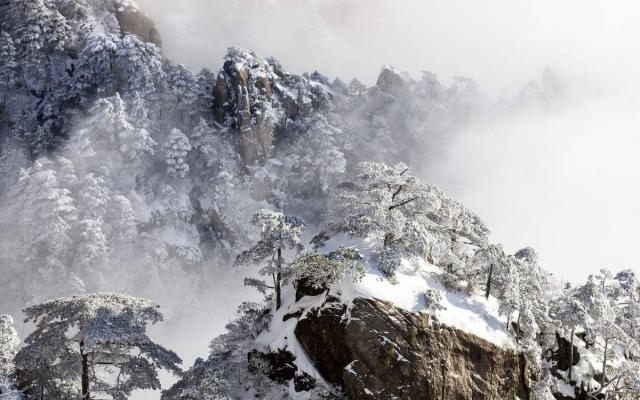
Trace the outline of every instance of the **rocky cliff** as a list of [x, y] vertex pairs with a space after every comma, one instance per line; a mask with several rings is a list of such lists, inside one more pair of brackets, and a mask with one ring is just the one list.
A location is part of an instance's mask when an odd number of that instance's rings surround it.
[[142, 40], [149, 43], [152, 43], [159, 47], [162, 47], [162, 43], [160, 35], [153, 20], [133, 5], [128, 3], [124, 3], [116, 9], [116, 15], [122, 34], [127, 33], [137, 35]]
[[285, 71], [276, 60], [259, 58], [252, 53], [238, 48], [230, 48], [223, 67], [217, 74], [214, 90], [214, 113], [218, 122], [233, 129], [236, 139], [237, 150], [245, 166], [250, 167], [272, 156], [273, 147], [278, 131], [284, 131], [288, 122], [309, 116], [313, 110], [320, 110], [330, 97], [329, 82], [319, 75], [296, 76]]
[[295, 334], [308, 356], [325, 380], [343, 389], [349, 399], [419, 399], [434, 400], [439, 399], [454, 400], [461, 399], [498, 400], [518, 398], [525, 400], [529, 398], [526, 360], [523, 355], [496, 346], [478, 337], [444, 325], [425, 313], [411, 313], [379, 300], [358, 298], [348, 312], [343, 304], [332, 298], [319, 309], [309, 312], [307, 317], [297, 322]]

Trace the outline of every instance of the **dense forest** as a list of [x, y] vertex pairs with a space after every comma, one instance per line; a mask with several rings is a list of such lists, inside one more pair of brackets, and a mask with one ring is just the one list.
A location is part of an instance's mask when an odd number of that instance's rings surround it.
[[[384, 300], [471, 334], [525, 358], [527, 394], [531, 399], [637, 399], [640, 395], [640, 283], [632, 270], [602, 271], [581, 284], [560, 282], [540, 265], [536, 251], [527, 246], [511, 255], [489, 239], [489, 229], [478, 215], [417, 175], [411, 165], [435, 165], [445, 141], [481, 114], [554, 106], [563, 96], [563, 81], [551, 70], [508, 100], [493, 103], [470, 78], [457, 78], [447, 87], [428, 71], [418, 79], [384, 66], [375, 85], [332, 80], [318, 72], [300, 75], [289, 73], [279, 62], [236, 47], [229, 48], [221, 69], [194, 72], [163, 57], [160, 36], [147, 16], [129, 0], [0, 0], [0, 314], [0, 362], [0, 399], [126, 399], [137, 389], [160, 389], [159, 369], [173, 373], [179, 381], [162, 392], [162, 400], [265, 398], [358, 398], [346, 377], [335, 380], [319, 366], [300, 332], [302, 322], [330, 304], [348, 310], [364, 298]], [[157, 305], [145, 298], [172, 298], [168, 319], [197, 308], [200, 295], [228, 273], [246, 270], [245, 284], [265, 296], [263, 301], [242, 303], [226, 334], [212, 340], [210, 353], [190, 366], [182, 366], [179, 355], [150, 339], [146, 329], [164, 319]], [[273, 372], [283, 357], [295, 372], [288, 380]], [[25, 318], [30, 333], [19, 339], [13, 321]], [[396, 398], [380, 389], [364, 388], [373, 398]], [[456, 318], [456, 313], [468, 313], [472, 325]], [[415, 295], [403, 306], [407, 292]]]

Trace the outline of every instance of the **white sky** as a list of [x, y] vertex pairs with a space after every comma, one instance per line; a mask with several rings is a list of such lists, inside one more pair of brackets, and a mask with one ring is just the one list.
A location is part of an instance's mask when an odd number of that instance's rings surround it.
[[492, 227], [494, 241], [505, 243], [509, 251], [528, 244], [537, 248], [547, 268], [564, 278], [581, 279], [605, 265], [613, 269], [633, 267], [640, 272], [640, 263], [635, 260], [640, 220], [640, 107], [638, 100], [640, 61], [640, 1], [549, 0], [457, 0], [439, 1], [417, 0], [137, 0], [158, 23], [168, 56], [193, 68], [219, 68], [226, 47], [237, 44], [266, 56], [277, 56], [288, 70], [298, 72], [318, 70], [327, 75], [348, 79], [356, 77], [371, 85], [383, 63], [416, 74], [423, 69], [433, 71], [446, 82], [458, 74], [475, 78], [482, 89], [495, 97], [511, 94], [529, 80], [539, 78], [545, 66], [551, 65], [568, 79], [576, 91], [564, 112], [551, 116], [532, 113], [492, 120], [470, 128], [475, 133], [454, 144], [441, 171], [424, 171], [450, 194], [476, 211]]

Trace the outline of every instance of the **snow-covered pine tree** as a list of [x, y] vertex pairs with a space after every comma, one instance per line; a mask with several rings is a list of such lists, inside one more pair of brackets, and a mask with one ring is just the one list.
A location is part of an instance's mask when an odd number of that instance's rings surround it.
[[199, 115], [207, 116], [210, 119], [206, 122], [213, 122], [214, 116], [215, 116], [214, 111], [215, 98], [214, 93], [216, 82], [216, 78], [214, 73], [207, 69], [203, 69], [195, 76], [196, 84], [196, 110]]
[[36, 162], [30, 167], [21, 171], [19, 179], [6, 195], [12, 202], [0, 214], [3, 226], [20, 227], [16, 230], [2, 230], [0, 236], [5, 244], [10, 246], [11, 250], [0, 254], [0, 260], [8, 266], [7, 276], [13, 276], [15, 287], [11, 288], [14, 296], [6, 299], [7, 303], [12, 301], [25, 302], [32, 301], [36, 295], [58, 295], [66, 289], [79, 289], [75, 285], [68, 263], [73, 242], [73, 229], [78, 217], [77, 210], [70, 191], [62, 185], [57, 172], [57, 165], [49, 160], [43, 159]]
[[283, 387], [272, 382], [269, 386], [279, 395], [272, 397], [259, 393], [261, 384], [270, 382], [258, 373], [254, 375], [249, 372], [247, 355], [254, 345], [254, 340], [270, 322], [269, 310], [262, 304], [247, 302], [243, 302], [238, 308], [235, 318], [226, 325], [227, 332], [213, 340], [211, 344], [211, 353], [206, 360], [198, 359], [194, 364], [173, 387], [163, 392], [160, 400], [224, 399], [241, 397], [249, 393], [259, 398], [280, 398], [283, 394]]
[[0, 59], [2, 62], [0, 65], [0, 114], [4, 111], [7, 99], [11, 90], [15, 88], [18, 82], [18, 73], [17, 52], [12, 39], [8, 33], [4, 31], [0, 31]]
[[356, 250], [341, 247], [336, 250], [327, 254], [315, 253], [304, 254], [296, 258], [291, 267], [296, 280], [308, 286], [319, 289], [330, 290], [333, 285], [342, 281], [348, 273], [355, 282], [360, 280], [364, 274], [366, 266], [362, 257]]
[[606, 288], [596, 282], [595, 276], [590, 276], [585, 284], [578, 288], [575, 292], [576, 299], [580, 301], [589, 312], [592, 322], [587, 326], [585, 326], [588, 340], [593, 342], [602, 341], [601, 345], [603, 349], [602, 379], [601, 384], [605, 384], [608, 356], [612, 346], [625, 341], [625, 334], [621, 327], [616, 325], [616, 310], [607, 296], [605, 292]]
[[14, 371], [14, 358], [18, 351], [18, 346], [20, 342], [18, 335], [14, 327], [14, 322], [12, 317], [8, 315], [0, 315], [0, 383], [4, 378], [8, 378]]
[[171, 65], [166, 72], [166, 80], [169, 91], [172, 96], [169, 103], [171, 107], [177, 114], [177, 120], [188, 125], [193, 123], [198, 111], [197, 105], [198, 101], [198, 89], [196, 79], [191, 72], [186, 69], [183, 65]]
[[16, 357], [16, 365], [19, 383], [28, 399], [90, 399], [97, 395], [118, 399], [126, 399], [134, 389], [159, 389], [158, 369], [164, 369], [179, 376], [181, 360], [175, 353], [152, 341], [146, 334], [147, 326], [162, 321], [162, 315], [155, 304], [147, 300], [114, 293], [99, 293], [56, 299], [25, 308], [26, 318], [36, 323], [36, 328], [25, 340], [25, 344]]
[[567, 377], [570, 381], [572, 374], [574, 355], [574, 348], [573, 344], [576, 330], [591, 325], [592, 319], [584, 303], [574, 296], [571, 290], [567, 289], [553, 302], [550, 314], [561, 327], [565, 335], [569, 333], [570, 339], [570, 367], [567, 373]]
[[264, 294], [268, 288], [275, 291], [275, 307], [277, 311], [280, 307], [282, 302], [281, 295], [282, 286], [288, 278], [291, 271], [284, 263], [283, 252], [289, 250], [301, 251], [301, 235], [305, 225], [303, 220], [293, 216], [288, 216], [281, 213], [263, 209], [254, 214], [251, 223], [260, 229], [260, 238], [253, 247], [241, 253], [237, 258], [237, 263], [247, 265], [267, 264], [259, 271], [264, 276], [272, 276], [273, 286], [268, 285], [264, 280], [250, 279], [244, 280], [247, 285], [254, 286]]
[[119, 41], [116, 51], [117, 58], [115, 64], [118, 69], [119, 88], [125, 91], [130, 92], [138, 91], [145, 99], [158, 100], [158, 94], [162, 87], [162, 83], [165, 78], [165, 73], [162, 67], [162, 58], [160, 51], [156, 45], [144, 42], [136, 35], [125, 34], [123, 38]]
[[187, 162], [187, 155], [192, 149], [189, 139], [177, 128], [172, 129], [165, 142], [164, 147], [166, 156], [167, 172], [172, 178], [185, 178], [189, 172], [190, 168]]
[[98, 99], [88, 112], [88, 118], [82, 121], [74, 132], [72, 140], [69, 144], [67, 149], [69, 157], [74, 160], [78, 175], [82, 176], [89, 173], [99, 173], [107, 179], [116, 187], [125, 192], [134, 188], [136, 183], [136, 174], [120, 173], [125, 170], [129, 171], [133, 169], [140, 173], [146, 155], [153, 154], [155, 143], [147, 130], [138, 128], [132, 125], [129, 119], [124, 102], [117, 92], [113, 97]]
[[[296, 121], [288, 127], [292, 132], [294, 142], [286, 151], [287, 156], [284, 160], [284, 167], [288, 176], [293, 177], [287, 181], [287, 191], [292, 203], [301, 203], [300, 209], [310, 209], [310, 213], [317, 212], [315, 207], [309, 207], [315, 202], [326, 197], [329, 190], [337, 184], [346, 170], [347, 163], [339, 142], [342, 132], [337, 128], [329, 123], [326, 117], [320, 114], [315, 114], [314, 116]], [[318, 201], [324, 206], [326, 201]]]
[[439, 188], [424, 183], [410, 173], [410, 168], [403, 164], [392, 166], [378, 163], [364, 162], [359, 164], [343, 183], [339, 184], [332, 197], [329, 207], [330, 216], [326, 231], [331, 235], [343, 233], [356, 237], [371, 239], [380, 243], [381, 248], [378, 259], [379, 269], [391, 277], [398, 267], [403, 256], [409, 260], [426, 259], [438, 266], [466, 265], [462, 260], [469, 248], [479, 248], [487, 245], [487, 228], [477, 216], [460, 204], [446, 197]]

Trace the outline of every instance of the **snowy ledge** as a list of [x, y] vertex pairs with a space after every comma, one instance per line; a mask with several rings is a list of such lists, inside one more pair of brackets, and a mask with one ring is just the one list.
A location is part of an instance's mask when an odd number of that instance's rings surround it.
[[416, 313], [426, 311], [424, 295], [429, 289], [439, 292], [442, 298], [440, 305], [445, 308], [434, 312], [438, 320], [443, 324], [477, 336], [493, 344], [506, 349], [514, 349], [518, 348], [512, 336], [506, 329], [506, 319], [498, 315], [498, 301], [491, 295], [488, 300], [481, 296], [474, 295], [469, 296], [464, 293], [447, 290], [436, 277], [444, 273], [441, 269], [426, 262], [420, 262], [418, 266], [411, 265], [404, 259], [402, 271], [395, 274], [396, 282], [392, 282], [379, 272], [375, 270], [369, 271], [359, 283], [346, 278], [340, 291], [340, 297], [345, 304], [351, 304], [356, 297], [373, 298], [389, 302], [402, 309]]

